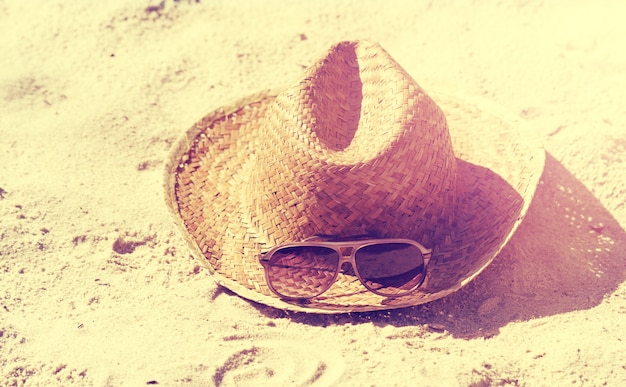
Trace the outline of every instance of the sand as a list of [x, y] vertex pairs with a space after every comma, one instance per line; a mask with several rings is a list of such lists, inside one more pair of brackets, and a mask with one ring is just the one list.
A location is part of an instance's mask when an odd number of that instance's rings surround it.
[[[626, 52], [624, 45], [626, 8], [618, 2], [492, 2], [360, 1], [163, 1], [0, 1], [0, 386], [268, 385], [361, 386], [617, 386], [626, 384], [626, 93]], [[331, 316], [289, 313], [249, 302], [218, 286], [191, 254], [172, 224], [163, 200], [162, 165], [172, 143], [207, 112], [246, 95], [295, 81], [302, 70], [336, 41], [362, 38], [379, 42], [426, 90], [443, 90], [451, 94], [483, 97], [520, 117], [528, 136], [544, 142], [547, 160], [544, 173], [525, 221], [495, 261], [469, 285], [450, 296], [426, 305], [392, 311]]]

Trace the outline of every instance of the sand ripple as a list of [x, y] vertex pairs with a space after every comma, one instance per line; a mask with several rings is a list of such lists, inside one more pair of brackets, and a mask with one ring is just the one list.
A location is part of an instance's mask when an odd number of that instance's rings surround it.
[[227, 355], [225, 361], [215, 369], [213, 379], [215, 386], [248, 386], [271, 385], [311, 386], [328, 386], [336, 382], [343, 372], [345, 367], [343, 358], [339, 355], [313, 351], [305, 345], [286, 342], [267, 341], [267, 342], [244, 345], [224, 351]]

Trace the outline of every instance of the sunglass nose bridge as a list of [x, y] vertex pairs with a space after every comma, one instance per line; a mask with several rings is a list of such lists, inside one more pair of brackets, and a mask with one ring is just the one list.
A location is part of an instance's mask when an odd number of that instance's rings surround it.
[[340, 249], [341, 255], [345, 257], [346, 256], [350, 256], [352, 254], [353, 248], [351, 247], [341, 247]]
[[344, 274], [345, 275], [352, 276], [356, 276], [353, 265], [351, 262], [345, 261], [341, 264], [340, 268], [340, 272]]

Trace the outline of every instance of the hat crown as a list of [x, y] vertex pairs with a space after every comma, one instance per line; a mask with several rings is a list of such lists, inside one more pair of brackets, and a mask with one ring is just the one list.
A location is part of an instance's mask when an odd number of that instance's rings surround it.
[[426, 242], [434, 242], [455, 208], [456, 186], [456, 163], [444, 115], [439, 108], [404, 70], [376, 43], [362, 42], [342, 42], [332, 47], [325, 55], [306, 71], [302, 80], [280, 94], [266, 112], [261, 135], [253, 158], [256, 163], [242, 192], [242, 203], [251, 215], [250, 223], [260, 240], [272, 245], [301, 239], [315, 234], [350, 235], [369, 233], [383, 237], [402, 236]]

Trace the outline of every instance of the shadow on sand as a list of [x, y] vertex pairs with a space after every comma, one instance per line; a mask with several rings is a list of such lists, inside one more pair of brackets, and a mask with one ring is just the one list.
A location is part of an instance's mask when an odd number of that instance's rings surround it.
[[457, 292], [437, 301], [414, 307], [387, 311], [330, 315], [290, 313], [259, 305], [260, 312], [273, 317], [286, 317], [303, 324], [322, 326], [334, 324], [361, 323], [400, 326], [425, 325], [450, 332], [454, 337], [466, 338], [489, 337], [498, 334], [500, 328], [513, 321], [521, 321], [578, 310], [588, 309], [600, 304], [605, 296], [613, 292], [626, 278], [626, 232], [594, 195], [551, 155], [547, 154], [545, 168], [535, 196], [524, 221], [494, 262], [472, 282]]

